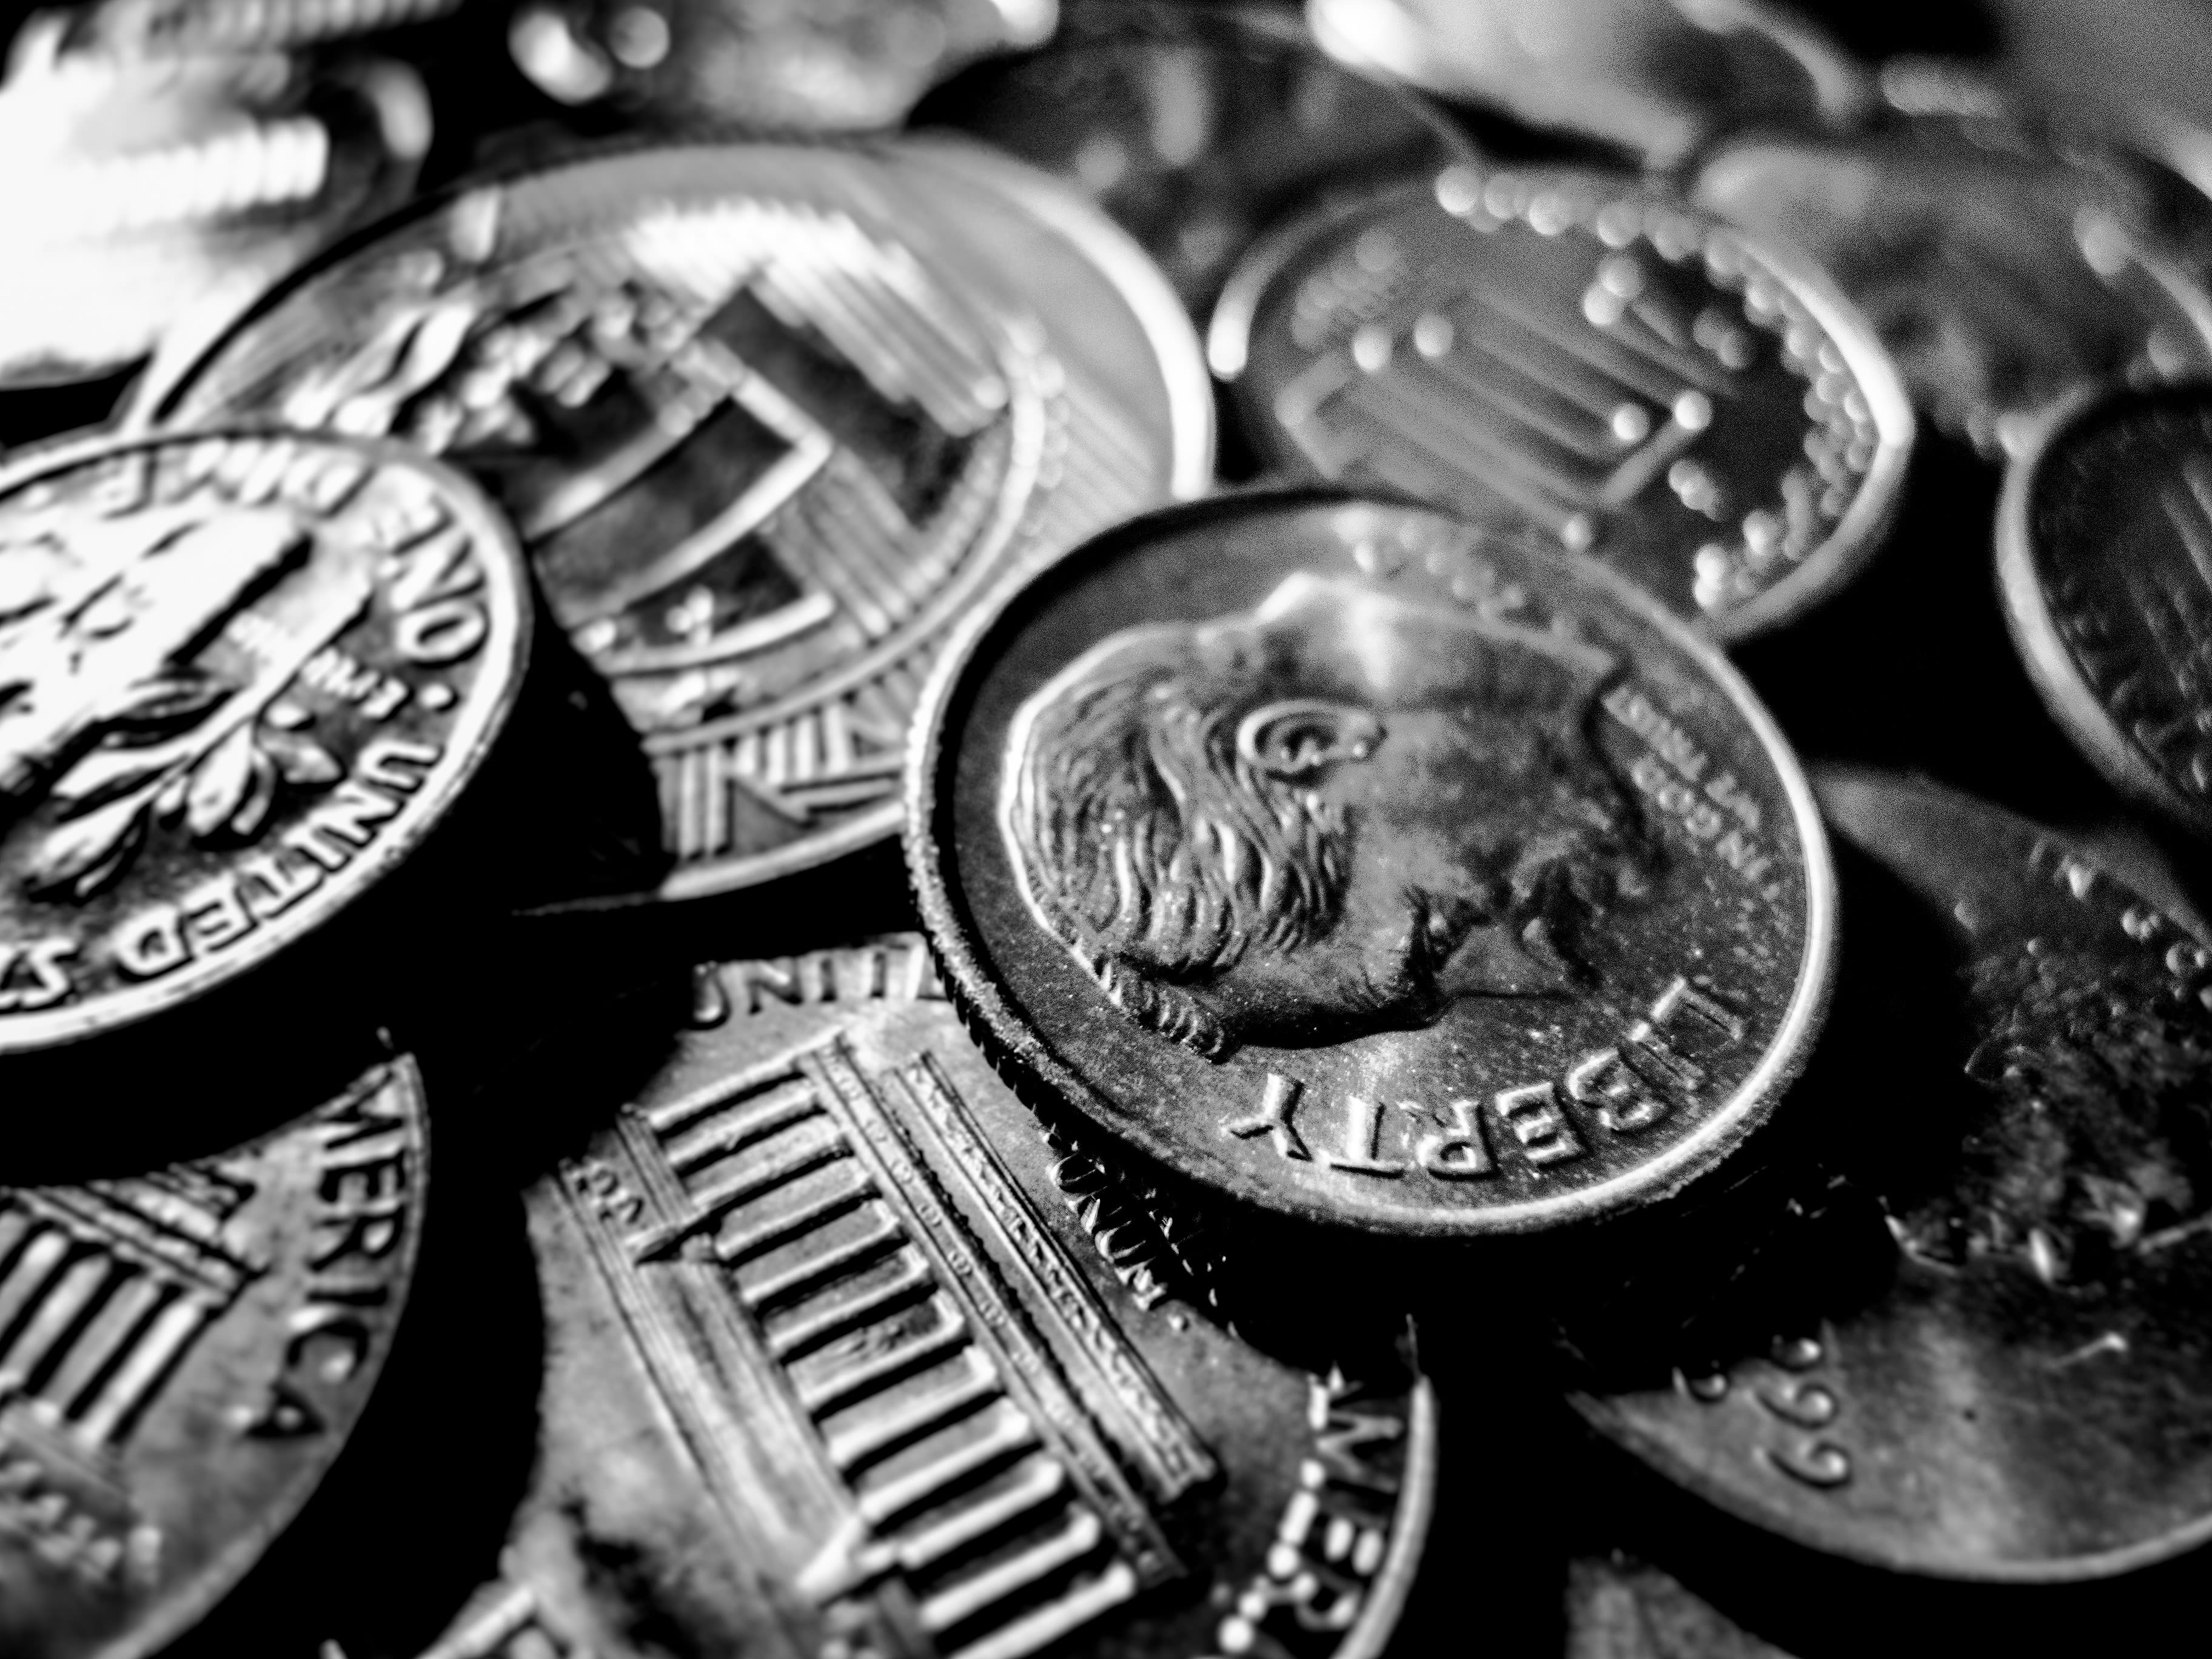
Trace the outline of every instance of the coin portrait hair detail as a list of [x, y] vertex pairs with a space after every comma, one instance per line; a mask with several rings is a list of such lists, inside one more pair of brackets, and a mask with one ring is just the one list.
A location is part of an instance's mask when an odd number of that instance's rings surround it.
[[1618, 665], [1611, 653], [1568, 636], [1407, 599], [1352, 579], [1297, 573], [1247, 613], [1123, 629], [1093, 647], [1026, 700], [1011, 729], [1001, 789], [1001, 828], [1030, 911], [1128, 1018], [1213, 1058], [1250, 1039], [1296, 1045], [1428, 1025], [1460, 997], [1577, 995], [1594, 977], [1575, 947], [1580, 923], [1613, 902], [1648, 891], [1655, 844], [1587, 734], [1591, 705]]

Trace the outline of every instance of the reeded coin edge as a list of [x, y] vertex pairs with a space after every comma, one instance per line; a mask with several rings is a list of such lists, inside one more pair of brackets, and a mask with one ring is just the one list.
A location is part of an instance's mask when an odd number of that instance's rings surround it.
[[2119, 790], [2202, 835], [2212, 835], [2212, 805], [2191, 800], [2143, 754], [2090, 687], [2073, 651], [2060, 633], [2039, 571], [2032, 520], [2034, 500], [2061, 442], [2079, 430], [2129, 403], [2204, 402], [2204, 393], [2166, 387], [2148, 392], [2121, 387], [2085, 386], [2053, 406], [2032, 431], [2021, 453], [2008, 465], [1995, 518], [1994, 538], [1996, 574], [2008, 632], [2045, 708], [2103, 775]]
[[953, 874], [951, 771], [958, 750], [951, 736], [973, 695], [972, 675], [998, 660], [997, 635], [1018, 625], [1019, 613], [1053, 596], [1048, 586], [1087, 573], [1164, 529], [1182, 532], [1212, 520], [1270, 511], [1364, 504], [1452, 517], [1429, 504], [1382, 494], [1306, 485], [1237, 490], [1139, 515], [1092, 538], [1030, 582], [1003, 583], [950, 639], [922, 690], [910, 730], [904, 783], [906, 860], [911, 887], [947, 994], [977, 1043], [1018, 1097], [1049, 1117], [1061, 1101], [1106, 1133], [1132, 1143], [1154, 1162], [1267, 1211], [1389, 1237], [1469, 1237], [1529, 1232], [1663, 1200], [1717, 1167], [1762, 1123], [1804, 1065], [1832, 994], [1836, 974], [1837, 878], [1824, 827], [1803, 769], [1769, 713], [1717, 647], [1636, 586], [1593, 557], [1547, 548], [1543, 554], [1583, 586], [1600, 590], [1690, 655], [1752, 729], [1779, 777], [1803, 854], [1806, 896], [1805, 939], [1790, 1003], [1757, 1067], [1692, 1133], [1636, 1169], [1571, 1194], [1479, 1210], [1347, 1214], [1326, 1203], [1275, 1189], [1213, 1156], [1189, 1167], [1195, 1146], [1132, 1119], [1066, 1063], [1012, 1011], [985, 966]]
[[393, 872], [448, 823], [498, 740], [517, 702], [531, 657], [533, 607], [523, 553], [507, 520], [466, 477], [410, 447], [394, 441], [242, 424], [136, 433], [106, 433], [26, 449], [0, 464], [0, 499], [46, 475], [137, 451], [189, 446], [199, 441], [291, 441], [331, 452], [351, 452], [380, 467], [405, 467], [428, 477], [467, 529], [485, 564], [490, 633], [483, 649], [486, 672], [501, 676], [489, 696], [464, 698], [442, 757], [421, 789], [409, 798], [388, 830], [359, 852], [340, 877], [346, 891], [336, 902], [317, 904], [323, 889], [231, 949], [203, 972], [190, 970], [53, 1011], [0, 1018], [0, 1054], [94, 1040], [234, 983], [319, 931], [360, 910]]

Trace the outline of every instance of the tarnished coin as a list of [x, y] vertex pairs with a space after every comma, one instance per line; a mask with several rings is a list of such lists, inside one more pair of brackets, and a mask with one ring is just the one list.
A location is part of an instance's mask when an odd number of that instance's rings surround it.
[[1053, 34], [1059, 0], [815, 0], [796, 6], [781, 0], [529, 0], [509, 25], [510, 47], [516, 64], [544, 94], [571, 105], [607, 104], [631, 116], [665, 125], [722, 126], [755, 132], [848, 133], [896, 127], [930, 86], [980, 57], [1036, 45]]
[[206, 434], [96, 440], [40, 453], [0, 473], [0, 1053], [93, 1037], [193, 998], [283, 951], [368, 896], [446, 819], [501, 730], [519, 688], [528, 642], [526, 578], [510, 531], [465, 479], [395, 446], [309, 435]]
[[2055, 837], [2018, 818], [1931, 785], [1840, 773], [1819, 783], [1831, 825], [1866, 859], [1846, 895], [1860, 977], [1847, 968], [1828, 1048], [1800, 1085], [1804, 1110], [1835, 1114], [1840, 1144], [1820, 1192], [1744, 1281], [1739, 1305], [1705, 1324], [1728, 1341], [1686, 1357], [1674, 1376], [1594, 1389], [1576, 1403], [1596, 1425], [1677, 1480], [1759, 1525], [1823, 1550], [1921, 1574], [2045, 1581], [2111, 1573], [2192, 1547], [2212, 1534], [2212, 1362], [2203, 1340], [2203, 1310], [2212, 1290], [2212, 949]]
[[1903, 68], [1886, 78], [1892, 118], [1875, 130], [1849, 137], [1749, 136], [1718, 147], [1699, 166], [1692, 192], [1703, 207], [1802, 248], [1862, 307], [1896, 359], [1914, 402], [1940, 427], [1993, 457], [2015, 450], [2033, 418], [2085, 383], [2175, 377], [2212, 368], [2212, 301], [2191, 266], [2202, 262], [2212, 216], [2187, 183], [2140, 156], [2030, 122], [1970, 83]]
[[131, 1659], [154, 1652], [204, 1614], [288, 1525], [338, 1454], [374, 1389], [407, 1297], [420, 1229], [426, 1172], [424, 1098], [412, 1061], [398, 1058], [366, 1072], [337, 1097], [271, 1134], [232, 1152], [130, 1177], [0, 1191], [0, 1649], [21, 1659]]
[[1044, 169], [1086, 196], [1137, 238], [1167, 274], [1194, 316], [1208, 313], [1233, 264], [1268, 225], [1325, 195], [1441, 167], [1472, 152], [1452, 123], [1418, 98], [1333, 63], [1281, 12], [1247, 7], [1128, 3], [1075, 10], [1048, 48], [981, 67], [954, 81], [915, 110], [916, 125], [944, 124], [970, 132]]
[[1331, 53], [1450, 98], [1501, 109], [1533, 125], [1593, 137], [1630, 149], [1654, 168], [1672, 167], [1717, 131], [1753, 120], [1849, 122], [1875, 101], [1871, 77], [1798, 10], [1765, 0], [1308, 0], [1306, 13], [1316, 37]]
[[981, 1034], [1025, 1081], [1184, 1174], [1280, 1212], [1395, 1234], [1473, 1234], [1552, 1227], [1668, 1194], [1717, 1163], [1760, 1122], [1819, 1025], [1833, 948], [1832, 880], [1824, 840], [1796, 761], [1748, 690], [1711, 647], [1595, 562], [1526, 546], [1428, 510], [1299, 494], [1231, 498], [1150, 516], [1100, 538], [969, 630], [928, 693], [910, 781], [909, 860], [927, 924]]
[[528, 1195], [549, 1330], [538, 1474], [503, 1553], [504, 1577], [469, 1608], [431, 1655], [710, 1653], [913, 1656], [1211, 1654], [1368, 1659], [1382, 1651], [1420, 1554], [1435, 1480], [1436, 1414], [1428, 1384], [1388, 1351], [1310, 1375], [1242, 1341], [1209, 1318], [1177, 1216], [1092, 1155], [1045, 1131], [994, 1075], [942, 996], [923, 940], [912, 935], [702, 970], [697, 1029], [604, 1134]]
[[993, 580], [1135, 510], [1204, 489], [1212, 467], [1212, 412], [1196, 343], [1166, 287], [1112, 226], [1064, 191], [1060, 206], [1128, 252], [1116, 267], [1070, 276], [1083, 252], [1011, 197], [954, 177], [934, 155], [726, 145], [638, 152], [543, 170], [433, 203], [273, 295], [150, 413], [166, 422], [240, 416], [401, 438], [472, 469], [518, 521], [553, 613], [612, 686], [658, 771], [674, 867], [663, 896], [706, 894], [769, 878], [896, 833], [898, 759], [909, 711], [945, 630]]
[[1722, 638], [1740, 638], [1784, 622], [1844, 581], [1886, 530], [1900, 489], [1913, 423], [1893, 368], [1863, 319], [1816, 275], [1684, 206], [1606, 175], [1462, 167], [1321, 213], [1261, 244], [1231, 281], [1212, 321], [1207, 351], [1217, 374], [1235, 380], [1254, 443], [1279, 463], [1309, 476], [1390, 485], [1486, 520], [1528, 522], [1575, 550], [1591, 550]]
[[1997, 524], [1998, 568], [2013, 635], [2046, 704], [2078, 744], [2118, 786], [2201, 834], [2212, 834], [2212, 390], [2191, 387], [2083, 395], [2054, 413], [2009, 469]]

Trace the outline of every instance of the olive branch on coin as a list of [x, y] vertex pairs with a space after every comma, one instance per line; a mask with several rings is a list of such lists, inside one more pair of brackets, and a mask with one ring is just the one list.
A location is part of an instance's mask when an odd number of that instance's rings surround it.
[[[55, 558], [57, 538], [9, 550], [18, 557], [49, 555], [23, 592], [0, 592], [0, 811], [24, 813], [47, 799], [60, 805], [59, 820], [29, 854], [20, 877], [34, 896], [83, 901], [109, 886], [130, 867], [154, 823], [179, 823], [195, 842], [250, 839], [265, 823], [280, 784], [325, 787], [342, 775], [335, 757], [301, 730], [309, 716], [281, 696], [308, 659], [362, 611], [372, 590], [366, 570], [272, 589], [306, 562], [313, 537], [289, 511], [258, 507], [210, 517], [204, 507], [171, 507], [67, 527], [67, 555]], [[244, 684], [198, 667], [193, 657], [218, 635], [248, 665]], [[246, 602], [266, 594], [269, 601], [246, 627]]]

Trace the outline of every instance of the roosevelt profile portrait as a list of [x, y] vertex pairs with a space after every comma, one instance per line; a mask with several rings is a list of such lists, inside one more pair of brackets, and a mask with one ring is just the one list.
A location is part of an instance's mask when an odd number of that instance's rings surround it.
[[1429, 1024], [1462, 998], [1576, 996], [1593, 977], [1577, 949], [1580, 924], [1615, 900], [1644, 891], [1654, 854], [1633, 804], [1588, 734], [1592, 702], [1619, 666], [1613, 654], [1583, 641], [1433, 601], [1422, 604], [1356, 579], [1300, 573], [1285, 579], [1255, 609], [1200, 622], [1143, 625], [1113, 634], [1070, 664], [1023, 703], [1012, 726], [1002, 781], [1001, 829], [1030, 912], [1127, 1018], [1215, 1058], [1243, 1042], [1305, 1045]]

